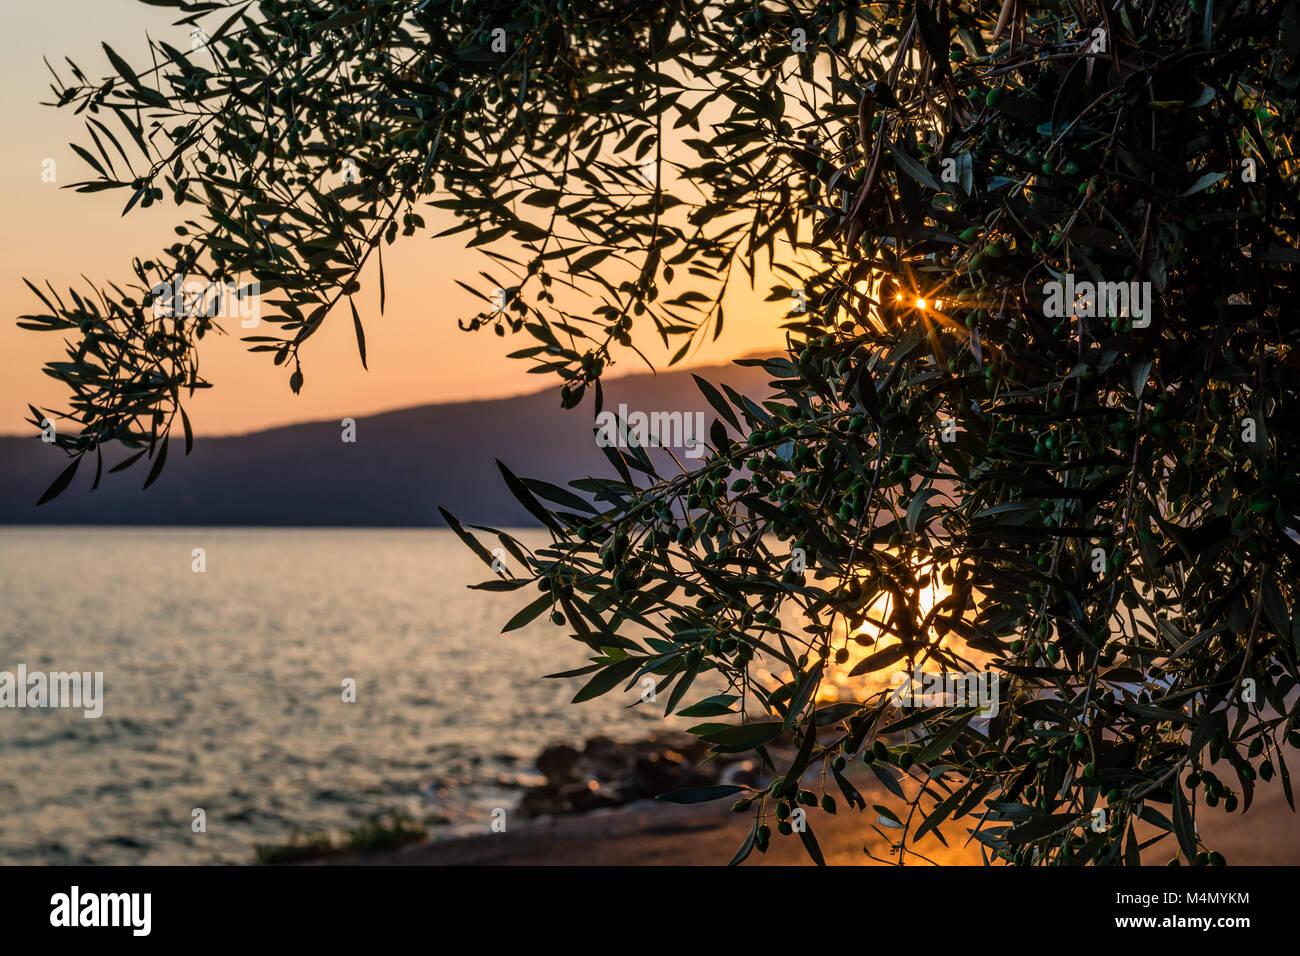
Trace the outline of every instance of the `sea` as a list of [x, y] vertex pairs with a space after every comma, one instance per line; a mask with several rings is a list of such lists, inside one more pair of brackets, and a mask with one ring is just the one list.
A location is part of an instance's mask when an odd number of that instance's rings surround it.
[[[577, 705], [570, 702], [586, 678], [545, 678], [589, 663], [590, 651], [543, 617], [504, 634], [501, 627], [538, 592], [530, 587], [509, 594], [468, 588], [495, 575], [447, 529], [280, 529], [0, 526], [0, 671], [103, 673], [102, 716], [67, 708], [0, 708], [0, 864], [250, 864], [259, 845], [275, 846], [313, 832], [340, 836], [381, 813], [435, 820], [434, 835], [489, 832], [495, 810], [511, 810], [524, 787], [542, 782], [534, 763], [543, 747], [603, 735], [626, 741], [691, 724], [637, 703], [637, 689]], [[544, 531], [513, 532], [533, 548], [547, 543]]]

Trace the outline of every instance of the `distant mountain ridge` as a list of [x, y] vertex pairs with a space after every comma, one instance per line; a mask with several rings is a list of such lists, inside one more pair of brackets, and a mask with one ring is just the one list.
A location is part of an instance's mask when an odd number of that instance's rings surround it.
[[[140, 488], [148, 469], [138, 465], [125, 472], [104, 476], [99, 489], [90, 493], [95, 463], [84, 462], [70, 489], [38, 509], [34, 503], [68, 460], [60, 451], [33, 437], [0, 437], [0, 524], [72, 524], [264, 526], [442, 526], [439, 504], [464, 521], [503, 526], [528, 526], [537, 524], [507, 490], [493, 459], [501, 459], [515, 474], [561, 484], [582, 476], [611, 476], [614, 472], [594, 441], [590, 392], [580, 409], [561, 410], [556, 387], [528, 395], [466, 402], [432, 404], [356, 418], [356, 443], [342, 442], [342, 422], [331, 420], [288, 425], [239, 436], [198, 438], [189, 457], [175, 440], [161, 477], [147, 491]], [[725, 365], [678, 371], [633, 374], [605, 382], [605, 408], [625, 403], [629, 410], [705, 412], [707, 422], [716, 417], [691, 377], [693, 372], [712, 383], [723, 382], [754, 399], [768, 395], [771, 376], [760, 368]], [[126, 455], [106, 450], [105, 471]]]

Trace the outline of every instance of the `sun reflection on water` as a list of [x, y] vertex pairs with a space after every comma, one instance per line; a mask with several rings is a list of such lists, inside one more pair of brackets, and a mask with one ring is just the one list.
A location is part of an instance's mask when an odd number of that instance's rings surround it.
[[[866, 620], [850, 631], [847, 621], [843, 621], [834, 646], [847, 649], [848, 659], [838, 663], [831, 657], [817, 696], [818, 701], [831, 702], [845, 700], [864, 701], [899, 684], [896, 675], [908, 666], [904, 659], [872, 672], [850, 676], [855, 666], [870, 655], [901, 643], [882, 623], [888, 621], [894, 613], [895, 596], [887, 592], [880, 592], [866, 610]], [[919, 625], [938, 603], [950, 595], [951, 590], [935, 575], [914, 591]], [[937, 641], [939, 646], [948, 647], [949, 636], [939, 638], [932, 631], [918, 636], [927, 644]], [[864, 637], [867, 643], [859, 642]]]

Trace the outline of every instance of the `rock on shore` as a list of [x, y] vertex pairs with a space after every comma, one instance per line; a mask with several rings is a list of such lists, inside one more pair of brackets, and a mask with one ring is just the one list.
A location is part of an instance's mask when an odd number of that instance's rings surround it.
[[752, 785], [759, 781], [756, 762], [741, 755], [720, 755], [707, 760], [710, 745], [693, 736], [678, 732], [662, 732], [632, 743], [619, 743], [605, 736], [590, 737], [581, 750], [565, 744], [548, 747], [537, 758], [537, 769], [547, 778], [544, 784], [526, 790], [516, 812], [525, 817], [567, 814], [626, 805], [640, 800], [651, 799], [681, 788], [733, 783]]

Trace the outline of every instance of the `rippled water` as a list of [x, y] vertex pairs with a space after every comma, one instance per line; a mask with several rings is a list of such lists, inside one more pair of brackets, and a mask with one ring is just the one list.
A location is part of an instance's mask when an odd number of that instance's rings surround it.
[[[583, 678], [542, 680], [542, 675], [582, 666], [587, 649], [544, 622], [502, 636], [500, 626], [536, 592], [496, 594], [465, 589], [491, 573], [447, 530], [0, 528], [0, 669], [104, 671], [104, 715], [86, 720], [79, 711], [0, 709], [0, 863], [249, 863], [257, 843], [283, 843], [296, 831], [345, 830], [381, 810], [446, 814], [459, 828], [488, 828], [490, 809], [513, 804], [520, 782], [534, 782], [533, 758], [547, 744], [601, 734], [630, 739], [664, 727], [661, 711], [627, 707], [634, 695], [569, 704]], [[192, 809], [206, 810], [207, 833], [191, 833]], [[343, 703], [341, 681], [355, 678], [358, 702]], [[191, 571], [194, 548], [205, 549], [207, 573]], [[436, 800], [421, 795], [421, 783], [443, 788]], [[542, 543], [544, 535], [523, 531], [520, 539]]]

